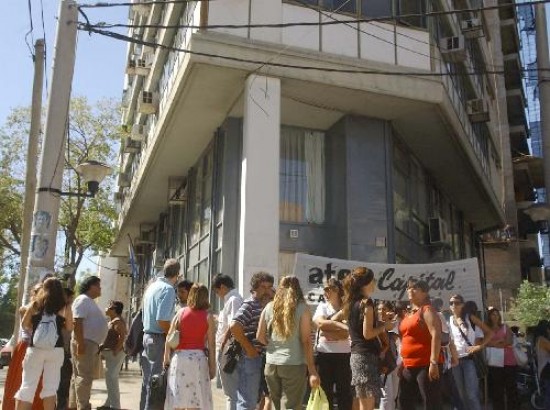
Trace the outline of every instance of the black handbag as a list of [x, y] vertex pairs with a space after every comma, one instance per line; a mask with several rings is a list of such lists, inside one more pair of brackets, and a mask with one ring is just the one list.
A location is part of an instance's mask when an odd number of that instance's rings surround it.
[[159, 410], [164, 408], [164, 403], [166, 398], [167, 382], [167, 372], [168, 368], [164, 368], [160, 373], [152, 375], [150, 381], [150, 408], [153, 410]]
[[[488, 372], [488, 367], [486, 362], [482, 351], [481, 351], [468, 355], [474, 362], [478, 378], [483, 379], [487, 378]], [[465, 334], [460, 327], [460, 325], [456, 324], [459, 331], [462, 337], [469, 346], [473, 346], [471, 342], [470, 342]]]
[[224, 355], [226, 359], [225, 364], [222, 369], [224, 372], [229, 374], [233, 373], [236, 367], [240, 357], [242, 354], [242, 347], [239, 342], [232, 338]]

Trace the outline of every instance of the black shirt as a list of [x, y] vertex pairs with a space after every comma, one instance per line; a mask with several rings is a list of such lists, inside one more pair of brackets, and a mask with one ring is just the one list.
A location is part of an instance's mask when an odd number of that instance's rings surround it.
[[[363, 330], [364, 308], [361, 307], [361, 300], [354, 302], [350, 312], [349, 323], [349, 330], [351, 342], [351, 353], [371, 353], [377, 355], [380, 353], [380, 343], [376, 337], [369, 340], [365, 339], [363, 335]], [[376, 324], [374, 309], [372, 300], [370, 300], [366, 303], [373, 308], [373, 328]]]

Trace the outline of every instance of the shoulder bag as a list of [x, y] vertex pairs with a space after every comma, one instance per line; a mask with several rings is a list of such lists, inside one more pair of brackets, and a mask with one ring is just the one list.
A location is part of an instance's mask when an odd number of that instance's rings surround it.
[[168, 345], [172, 350], [176, 349], [179, 344], [180, 340], [180, 338], [179, 321], [184, 309], [186, 309], [187, 308], [182, 308], [176, 315], [174, 318], [174, 322], [172, 327], [172, 331], [167, 335], [167, 337], [166, 341]]
[[[474, 362], [475, 367], [479, 378], [482, 379], [486, 378], [488, 371], [487, 363], [485, 361], [482, 350], [480, 351], [469, 355]], [[461, 335], [464, 340], [470, 347], [474, 345], [470, 342], [458, 323], [455, 323]]]

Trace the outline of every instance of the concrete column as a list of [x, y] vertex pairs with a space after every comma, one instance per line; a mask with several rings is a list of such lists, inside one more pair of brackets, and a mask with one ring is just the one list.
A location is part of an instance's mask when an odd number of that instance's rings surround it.
[[248, 294], [251, 275], [258, 271], [265, 271], [277, 277], [278, 273], [279, 229], [279, 167], [280, 145], [280, 112], [281, 96], [279, 79], [256, 75], [250, 75], [245, 83], [244, 96], [243, 140], [241, 180], [241, 201], [239, 235], [239, 289], [244, 295]]

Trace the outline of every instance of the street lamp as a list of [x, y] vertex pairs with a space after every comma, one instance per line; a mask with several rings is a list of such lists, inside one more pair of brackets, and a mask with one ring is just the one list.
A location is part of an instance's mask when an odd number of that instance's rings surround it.
[[87, 191], [85, 192], [80, 191], [76, 192], [66, 192], [59, 189], [48, 187], [42, 187], [38, 188], [38, 192], [51, 192], [56, 193], [61, 196], [78, 197], [94, 197], [98, 191], [99, 185], [111, 172], [111, 168], [104, 164], [94, 160], [88, 160], [76, 166], [76, 171], [82, 178], [87, 185]]

